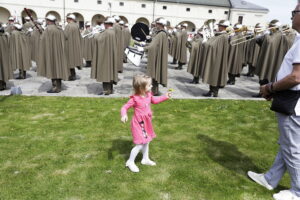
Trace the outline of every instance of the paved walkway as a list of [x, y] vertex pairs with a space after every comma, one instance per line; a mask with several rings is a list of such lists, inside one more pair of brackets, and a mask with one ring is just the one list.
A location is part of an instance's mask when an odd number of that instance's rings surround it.
[[[51, 88], [51, 80], [37, 76], [37, 73], [33, 70], [36, 68], [34, 62], [33, 65], [32, 70], [28, 71], [27, 79], [23, 80], [18, 80], [14, 79], [9, 81], [7, 84], [8, 88], [15, 86], [21, 87], [23, 95], [38, 96], [61, 96], [84, 97], [103, 97], [98, 95], [102, 90], [102, 84], [90, 78], [90, 68], [83, 68], [81, 71], [76, 69], [77, 77], [77, 81], [63, 81], [63, 92], [56, 94], [49, 94], [45, 92]], [[191, 74], [187, 73], [187, 65], [184, 66], [183, 70], [175, 70], [175, 65], [169, 64], [168, 75], [168, 88], [164, 88], [160, 85], [160, 92], [165, 93], [169, 87], [174, 89], [173, 96], [174, 98], [185, 99], [205, 99], [202, 94], [208, 91], [209, 86], [203, 83], [197, 84], [191, 84], [189, 83], [193, 78]], [[252, 98], [252, 96], [258, 92], [259, 86], [257, 77], [251, 78], [242, 76], [236, 80], [236, 85], [230, 86], [229, 85], [219, 91], [219, 97], [216, 99], [246, 99], [257, 100], [257, 98]], [[132, 91], [132, 79], [135, 74], [146, 72], [146, 58], [143, 58], [141, 66], [137, 67], [130, 63], [124, 64], [124, 72], [118, 76], [120, 80], [117, 86], [114, 86], [114, 94], [105, 97], [127, 97], [131, 95]], [[0, 95], [10, 95], [10, 88], [4, 91], [0, 91]], [[245, 67], [243, 73], [246, 73], [247, 69]], [[169, 63], [172, 61], [171, 57], [169, 57]], [[18, 73], [16, 70], [15, 77], [17, 77]]]

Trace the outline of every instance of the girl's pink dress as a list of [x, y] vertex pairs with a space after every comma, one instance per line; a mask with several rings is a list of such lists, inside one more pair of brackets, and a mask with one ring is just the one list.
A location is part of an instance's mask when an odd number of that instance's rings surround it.
[[[152, 117], [151, 104], [157, 104], [164, 101], [168, 99], [166, 95], [158, 97], [154, 97], [152, 93], [148, 92], [146, 95], [146, 97], [142, 97], [137, 95], [130, 96], [130, 100], [122, 107], [121, 112], [121, 116], [123, 116], [127, 114], [127, 110], [132, 107], [134, 107], [134, 115], [131, 121], [131, 128], [133, 139], [134, 144], [145, 144], [149, 142], [154, 138], [156, 137], [156, 135], [153, 129], [152, 122]], [[144, 130], [146, 131], [147, 135], [143, 134], [143, 131], [142, 126], [144, 126]]]

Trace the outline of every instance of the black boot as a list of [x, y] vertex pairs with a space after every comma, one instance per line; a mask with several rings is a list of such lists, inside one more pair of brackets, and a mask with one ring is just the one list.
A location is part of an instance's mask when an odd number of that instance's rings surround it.
[[48, 93], [57, 93], [56, 90], [57, 84], [56, 79], [51, 79], [52, 83], [52, 88], [51, 89], [46, 92]]
[[170, 64], [177, 64], [177, 60], [174, 58], [173, 57], [173, 62]]
[[178, 67], [174, 69], [178, 70], [182, 70], [183, 68], [182, 67], [184, 64], [180, 62], [178, 62]]
[[7, 89], [6, 88], [6, 82], [1, 80], [0, 81], [0, 91]]
[[86, 61], [86, 63], [85, 67], [91, 67], [91, 61]]
[[23, 79], [26, 79], [26, 71], [23, 71]]
[[52, 89], [46, 92], [49, 93], [57, 93], [61, 92], [61, 79], [52, 79]]
[[259, 82], [260, 86], [265, 85], [269, 83], [268, 79], [262, 79], [264, 80], [259, 80]]
[[62, 88], [62, 79], [56, 79], [56, 89], [57, 93], [61, 92]]
[[217, 86], [212, 86], [213, 97], [218, 97], [218, 95], [219, 87]]
[[235, 75], [229, 73], [228, 75], [229, 79], [227, 82], [228, 85], [235, 85]]
[[24, 79], [23, 74], [23, 70], [19, 69], [19, 76], [15, 79]]
[[152, 92], [154, 96], [159, 96], [160, 95], [159, 90], [159, 85], [157, 81], [153, 79], [152, 80]]
[[82, 67], [80, 66], [75, 67], [79, 70], [82, 70]]
[[194, 77], [195, 81], [195, 84], [199, 84], [199, 81], [200, 77], [198, 76], [199, 77]]
[[110, 82], [109, 85], [109, 94], [113, 94], [113, 82]]
[[103, 92], [100, 92], [99, 96], [100, 95], [108, 95], [112, 93], [110, 93], [111, 87], [112, 84], [107, 82], [103, 82], [102, 85], [103, 83]]
[[76, 79], [76, 75], [75, 68], [71, 68], [70, 71], [70, 75], [68, 80], [71, 81], [77, 80]]
[[209, 92], [208, 92], [204, 94], [203, 95], [203, 96], [208, 97], [218, 97], [218, 93], [219, 87], [215, 86], [210, 86], [210, 88]]
[[190, 83], [193, 84], [199, 84], [199, 77], [195, 77], [195, 75], [193, 79]]
[[254, 77], [255, 70], [255, 66], [254, 68], [251, 64], [249, 67], [249, 70], [248, 74], [249, 72], [248, 77]]

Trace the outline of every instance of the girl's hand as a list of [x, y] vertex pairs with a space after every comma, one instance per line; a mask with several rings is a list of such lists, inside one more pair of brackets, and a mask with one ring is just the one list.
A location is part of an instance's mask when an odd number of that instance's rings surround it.
[[167, 90], [169, 91], [166, 93], [166, 96], [169, 98], [173, 97], [172, 96], [172, 92], [175, 90], [171, 88]]
[[128, 121], [128, 117], [129, 116], [125, 115], [121, 117], [121, 121], [124, 123]]
[[169, 99], [172, 97], [172, 92], [167, 92], [166, 95]]

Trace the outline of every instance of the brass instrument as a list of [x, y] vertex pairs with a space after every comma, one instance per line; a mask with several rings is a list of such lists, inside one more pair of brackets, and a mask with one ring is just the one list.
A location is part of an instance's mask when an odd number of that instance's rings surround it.
[[202, 27], [202, 32], [203, 36], [204, 40], [203, 38], [204, 42], [205, 42], [209, 39], [213, 37], [214, 37], [215, 33], [214, 35], [214, 25], [216, 21], [215, 19], [210, 19], [206, 21], [205, 21], [203, 26]]
[[[249, 35], [247, 35], [243, 37], [233, 40], [229, 43], [233, 46], [234, 46], [256, 39], [257, 37], [258, 36], [263, 33], [265, 34], [269, 34], [268, 31], [278, 29], [278, 27], [271, 27], [263, 29], [261, 28], [256, 28], [254, 29], [255, 33], [254, 35], [253, 33], [253, 38], [249, 38]], [[279, 26], [279, 30], [283, 33], [287, 33], [291, 31], [289, 28], [285, 29], [283, 27], [285, 26], [281, 26], [280, 28]], [[236, 42], [244, 39], [246, 38], [246, 40], [241, 42]]]

